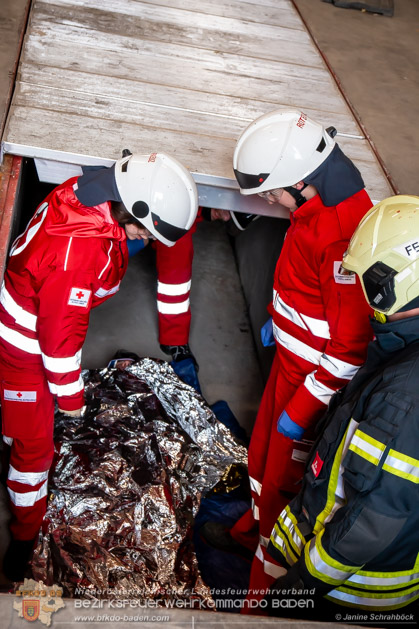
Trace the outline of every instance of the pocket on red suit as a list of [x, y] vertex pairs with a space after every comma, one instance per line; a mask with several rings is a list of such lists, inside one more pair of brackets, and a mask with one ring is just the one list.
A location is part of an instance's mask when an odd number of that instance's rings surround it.
[[46, 382], [30, 383], [18, 383], [8, 380], [3, 380], [0, 384], [2, 424], [2, 432], [4, 436], [23, 440], [41, 438], [51, 434], [53, 427], [54, 405], [53, 397], [50, 393]]

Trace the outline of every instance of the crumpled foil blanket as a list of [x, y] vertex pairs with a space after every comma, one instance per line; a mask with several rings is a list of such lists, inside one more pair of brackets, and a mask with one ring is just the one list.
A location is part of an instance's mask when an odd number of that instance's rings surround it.
[[121, 592], [144, 599], [167, 598], [187, 599], [192, 595], [210, 601], [210, 592], [200, 576], [191, 538], [193, 520], [199, 508], [201, 496], [216, 485], [230, 468], [246, 466], [247, 453], [223, 424], [219, 422], [201, 397], [190, 387], [181, 382], [167, 362], [145, 358], [124, 370], [108, 369], [83, 372], [86, 394], [86, 409], [82, 418], [59, 415], [56, 419], [55, 437], [57, 460], [49, 485], [50, 497], [42, 534], [32, 562], [33, 578], [46, 584], [59, 583], [67, 596], [91, 596], [95, 598], [121, 597]]

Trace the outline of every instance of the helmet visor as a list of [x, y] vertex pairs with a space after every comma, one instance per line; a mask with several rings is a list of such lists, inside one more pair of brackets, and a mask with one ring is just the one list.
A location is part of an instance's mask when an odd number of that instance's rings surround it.
[[394, 278], [397, 274], [396, 271], [382, 262], [376, 262], [362, 276], [364, 286], [368, 301], [371, 307], [379, 311], [386, 312], [393, 306], [396, 301], [395, 285]]
[[182, 236], [186, 234], [188, 230], [180, 228], [169, 223], [160, 218], [157, 214], [151, 212], [152, 222], [154, 231], [170, 241], [175, 242], [181, 238]]
[[234, 170], [235, 175], [241, 189], [248, 189], [257, 188], [261, 186], [268, 177], [270, 173], [261, 173], [257, 175], [247, 173], [243, 173], [235, 169]]

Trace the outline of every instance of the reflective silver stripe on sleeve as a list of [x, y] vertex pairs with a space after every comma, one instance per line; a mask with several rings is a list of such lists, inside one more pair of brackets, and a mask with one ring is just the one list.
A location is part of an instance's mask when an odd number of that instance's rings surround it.
[[157, 284], [157, 292], [169, 296], [177, 296], [185, 294], [190, 291], [191, 285], [191, 279], [187, 282], [176, 284], [171, 284], [165, 283], [158, 281]]
[[414, 590], [404, 595], [397, 595], [390, 598], [386, 597], [381, 593], [379, 597], [372, 597], [356, 596], [347, 592], [341, 591], [337, 589], [330, 591], [325, 597], [335, 601], [343, 601], [354, 607], [361, 606], [365, 608], [369, 606], [373, 609], [379, 607], [392, 609], [392, 607], [413, 600], [419, 596], [416, 587]]
[[3, 439], [4, 443], [5, 443], [9, 446], [11, 446], [13, 442], [13, 438], [3, 435]]
[[84, 389], [84, 384], [83, 380], [81, 376], [79, 376], [78, 380], [72, 383], [63, 385], [59, 385], [49, 382], [48, 383], [49, 388], [51, 393], [60, 397], [65, 396], [70, 396], [80, 392]]
[[262, 485], [260, 482], [253, 478], [249, 476], [250, 486], [251, 490], [252, 490], [258, 495], [262, 494], [261, 493]]
[[306, 376], [305, 380], [304, 385], [311, 394], [317, 399], [321, 402], [326, 405], [328, 404], [332, 396], [336, 391], [317, 381], [313, 373], [311, 373]]
[[350, 380], [355, 376], [360, 367], [331, 356], [326, 354], [323, 354], [320, 360], [320, 366], [333, 375], [339, 378]]
[[16, 492], [8, 488], [8, 492], [11, 500], [13, 504], [19, 507], [27, 507], [34, 506], [35, 503], [47, 495], [47, 481], [45, 481], [41, 487], [37, 491], [24, 493]]
[[111, 295], [115, 293], [119, 290], [120, 285], [120, 281], [119, 283], [110, 289], [106, 290], [104, 288], [100, 288], [95, 292], [95, 296], [99, 298], [103, 298], [103, 297]]
[[186, 300], [179, 303], [168, 303], [157, 300], [157, 304], [158, 312], [162, 314], [168, 314], [172, 315], [184, 313], [188, 311], [190, 306], [189, 298]]
[[327, 320], [314, 318], [300, 313], [286, 303], [278, 294], [276, 290], [273, 291], [273, 306], [277, 313], [302, 328], [310, 331], [315, 336], [326, 339], [330, 339], [330, 332]]
[[8, 475], [8, 480], [18, 482], [32, 486], [34, 486], [43, 481], [47, 479], [49, 471], [37, 472], [22, 472], [10, 465]]
[[259, 521], [259, 508], [255, 503], [254, 499], [252, 497], [251, 501], [251, 505], [253, 516], [256, 521]]
[[3, 282], [0, 295], [0, 302], [8, 314], [9, 314], [15, 319], [16, 323], [32, 331], [36, 331], [37, 316], [23, 309], [13, 298], [6, 288], [4, 282]]
[[323, 353], [320, 351], [316, 350], [283, 331], [273, 322], [273, 332], [275, 340], [289, 351], [309, 362], [316, 365], [320, 364], [320, 360]]
[[25, 336], [18, 331], [12, 330], [0, 322], [0, 337], [2, 338], [12, 345], [23, 351], [33, 354], [41, 354], [41, 350], [38, 342], [36, 339], [32, 339]]
[[45, 369], [55, 373], [66, 373], [78, 370], [80, 367], [82, 350], [80, 350], [73, 356], [62, 358], [55, 358], [42, 354], [42, 358]]

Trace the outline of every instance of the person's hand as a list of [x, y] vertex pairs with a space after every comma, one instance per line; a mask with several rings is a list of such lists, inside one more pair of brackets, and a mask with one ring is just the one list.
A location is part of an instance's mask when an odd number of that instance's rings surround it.
[[211, 214], [210, 212], [211, 217], [211, 221], [216, 220], [221, 220], [225, 222], [227, 222], [231, 218], [229, 210], [226, 210], [211, 208]]
[[278, 420], [277, 425], [277, 431], [287, 437], [294, 440], [300, 440], [304, 433], [304, 429], [291, 419], [287, 412], [284, 410], [281, 414]]
[[81, 417], [83, 408], [82, 408], [75, 410], [64, 410], [60, 408], [58, 408], [58, 411], [66, 415], [74, 417]]

